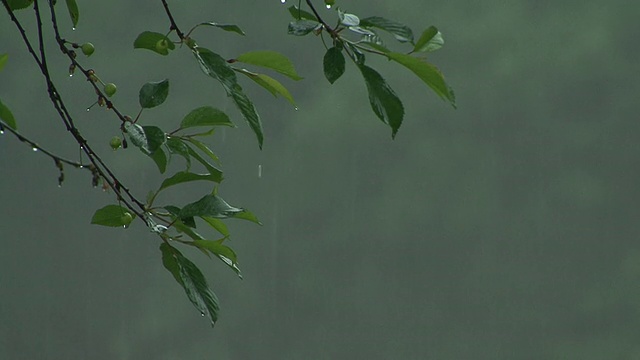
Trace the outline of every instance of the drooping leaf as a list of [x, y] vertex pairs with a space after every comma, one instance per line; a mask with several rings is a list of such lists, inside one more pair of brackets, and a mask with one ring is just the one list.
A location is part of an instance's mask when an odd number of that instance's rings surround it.
[[424, 82], [438, 95], [445, 100], [447, 100], [452, 106], [456, 106], [454, 93], [446, 83], [442, 74], [436, 67], [418, 58], [405, 54], [390, 52], [392, 53], [385, 54], [391, 59], [406, 67], [419, 77]]
[[166, 99], [168, 95], [169, 89], [169, 81], [170, 80], [166, 79], [159, 82], [148, 82], [142, 86], [139, 92], [139, 102], [142, 108], [152, 108], [158, 106], [163, 103]]
[[192, 50], [204, 73], [221, 82], [228, 96], [230, 96], [257, 137], [260, 149], [262, 147], [264, 135], [263, 137], [262, 123], [253, 103], [246, 95], [243, 91], [241, 86], [237, 82], [237, 78], [235, 72], [221, 56], [205, 48], [198, 47]]
[[166, 142], [166, 134], [163, 130], [158, 127], [154, 126], [142, 126], [143, 130], [145, 134], [147, 142], [146, 148], [150, 153], [154, 153], [162, 145]]
[[164, 174], [165, 173], [168, 161], [166, 154], [163, 149], [160, 147], [153, 152], [150, 156], [152, 159], [156, 164], [160, 172], [160, 173]]
[[363, 52], [354, 45], [353, 45], [349, 43], [345, 43], [344, 45], [350, 50], [353, 55], [355, 63], [359, 65], [364, 65], [366, 58]]
[[4, 67], [8, 60], [8, 54], [4, 53], [6, 54], [0, 54], [0, 71], [2, 71]]
[[187, 145], [179, 138], [169, 137], [167, 140], [166, 144], [171, 154], [176, 154], [183, 157], [186, 162], [186, 170], [189, 171], [191, 164], [191, 160]]
[[[214, 175], [220, 178], [220, 181], [222, 181], [222, 174], [223, 174], [221, 170], [217, 168], [199, 155], [197, 152], [190, 147], [188, 147], [188, 149], [189, 155], [204, 166], [210, 174]], [[215, 159], [217, 160], [217, 156], [216, 158], [214, 154]]]
[[274, 79], [266, 75], [251, 72], [245, 69], [237, 69], [235, 70], [245, 75], [256, 83], [264, 88], [276, 97], [280, 95], [287, 99], [291, 104], [295, 106], [295, 102], [291, 94], [281, 83]]
[[95, 212], [91, 220], [91, 224], [113, 227], [119, 227], [128, 226], [135, 217], [135, 214], [131, 213], [127, 208], [117, 205], [108, 205], [100, 209]]
[[201, 217], [204, 221], [223, 235], [223, 236], [228, 237], [230, 234], [228, 229], [225, 223], [220, 219], [213, 218], [204, 216], [205, 217]]
[[7, 0], [8, 5], [11, 10], [18, 10], [26, 8], [33, 4], [34, 0]]
[[296, 36], [303, 36], [308, 34], [317, 29], [321, 28], [322, 25], [316, 21], [301, 19], [303, 20], [297, 20], [289, 23], [288, 28], [288, 34]]
[[[175, 50], [175, 44], [168, 38], [163, 34], [155, 32], [148, 31], [144, 31], [138, 35], [134, 42], [134, 48], [138, 48], [150, 50], [159, 54], [164, 55], [168, 55], [169, 50]], [[158, 46], [158, 43], [163, 40], [165, 41], [166, 47]]]
[[195, 146], [204, 153], [217, 164], [220, 164], [220, 161], [218, 157], [207, 145], [200, 141], [192, 137], [188, 137], [187, 141]]
[[222, 241], [200, 240], [193, 241], [193, 245], [204, 251], [212, 253], [233, 270], [234, 270], [239, 277], [242, 278], [241, 272], [237, 265], [237, 256], [233, 250], [229, 247], [222, 244]]
[[217, 297], [209, 287], [205, 278], [196, 265], [182, 255], [178, 250], [164, 241], [160, 246], [163, 264], [168, 271], [173, 275], [175, 279], [183, 288], [189, 299], [192, 303], [200, 312], [202, 316], [207, 316], [213, 327], [218, 318], [219, 308]]
[[317, 23], [317, 19], [316, 16], [306, 11], [301, 9], [297, 6], [293, 5], [288, 8], [288, 9], [293, 18], [297, 20], [309, 20], [313, 21]]
[[75, 0], [66, 0], [66, 3], [74, 29], [76, 27], [79, 20], [79, 9], [77, 4]]
[[227, 114], [216, 108], [209, 106], [204, 106], [195, 109], [185, 116], [181, 122], [180, 127], [182, 129], [201, 126], [225, 126], [236, 127], [230, 120]]
[[413, 31], [407, 26], [403, 24], [396, 21], [376, 16], [365, 18], [360, 20], [360, 26], [378, 28], [386, 31], [390, 33], [400, 42], [408, 42], [413, 43], [414, 39]]
[[242, 29], [236, 25], [234, 24], [221, 24], [213, 22], [204, 22], [197, 25], [200, 26], [209, 26], [216, 27], [229, 32], [234, 32], [240, 35], [244, 36], [246, 35]]
[[373, 69], [365, 65], [359, 65], [359, 68], [364, 78], [368, 92], [370, 104], [374, 112], [378, 117], [382, 121], [390, 126], [392, 130], [392, 137], [394, 137], [402, 123], [404, 114], [404, 108], [402, 103], [396, 94], [389, 86], [381, 75]]
[[441, 34], [436, 27], [430, 26], [429, 28], [425, 29], [418, 41], [415, 44], [414, 48], [411, 52], [429, 52], [437, 50], [441, 48], [444, 44], [444, 40]]
[[342, 48], [334, 46], [328, 49], [324, 56], [323, 60], [323, 64], [324, 74], [328, 81], [332, 84], [345, 73], [345, 60], [344, 56], [342, 52]]
[[0, 120], [1, 120], [8, 126], [15, 130], [17, 130], [17, 125], [14, 117], [12, 113], [8, 107], [0, 101]]
[[248, 97], [242, 90], [239, 86], [232, 92], [231, 96], [234, 102], [241, 112], [256, 136], [259, 144], [260, 149], [262, 149], [264, 138], [261, 120], [253, 103]]
[[159, 189], [160, 190], [176, 185], [189, 182], [198, 181], [209, 181], [219, 183], [223, 180], [219, 174], [197, 174], [185, 171], [183, 171], [175, 174], [171, 177], [164, 180], [161, 185]]
[[294, 80], [301, 80], [302, 78], [297, 73], [291, 61], [286, 56], [274, 51], [253, 51], [242, 54], [235, 59], [238, 61], [244, 63], [268, 68], [276, 71]]
[[257, 217], [253, 213], [246, 209], [243, 209], [243, 211], [236, 214], [233, 217], [237, 219], [241, 219], [249, 221], [255, 223], [259, 225], [263, 225], [262, 224]]

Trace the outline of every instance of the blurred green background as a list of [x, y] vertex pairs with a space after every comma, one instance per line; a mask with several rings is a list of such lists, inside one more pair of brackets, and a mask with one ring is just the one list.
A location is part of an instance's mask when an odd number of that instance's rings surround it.
[[[640, 8], [638, 1], [497, 1], [338, 1], [342, 8], [363, 17], [378, 15], [405, 22], [417, 33], [434, 24], [444, 33], [446, 47], [430, 56], [456, 91], [459, 109], [452, 110], [406, 69], [382, 59], [368, 58], [404, 101], [407, 114], [396, 140], [370, 110], [364, 84], [354, 66], [331, 87], [321, 74], [324, 49], [317, 38], [292, 38], [285, 33], [290, 16], [280, 1], [206, 1], [170, 2], [178, 23], [184, 29], [203, 20], [237, 24], [247, 32], [247, 38], [206, 27], [193, 34], [200, 44], [230, 58], [249, 50], [272, 49], [290, 56], [305, 81], [282, 80], [297, 100], [300, 111], [247, 82], [243, 83], [262, 115], [266, 134], [263, 151], [219, 86], [203, 76], [187, 50], [164, 57], [131, 47], [136, 35], [145, 30], [164, 32], [168, 24], [159, 1], [79, 1], [82, 19], [74, 32], [62, 5], [57, 6], [66, 39], [96, 44], [97, 52], [82, 62], [119, 87], [115, 100], [119, 109], [136, 114], [138, 89], [144, 82], [171, 79], [168, 103], [144, 113], [142, 121], [169, 129], [194, 107], [211, 104], [228, 112], [240, 127], [216, 133], [210, 145], [222, 158], [226, 179], [219, 191], [230, 202], [253, 210], [265, 226], [231, 221], [232, 240], [246, 279], [186, 248], [184, 252], [202, 268], [221, 300], [221, 321], [212, 330], [161, 264], [158, 239], [138, 223], [127, 231], [89, 225], [93, 210], [114, 202], [112, 194], [93, 189], [86, 173], [67, 168], [65, 184], [58, 189], [55, 164], [6, 133], [0, 142], [0, 359], [640, 359], [640, 189], [639, 60]], [[4, 10], [0, 16], [0, 53], [9, 52], [10, 60], [0, 77], [0, 97], [15, 113], [21, 132], [60, 154], [76, 159], [78, 153], [46, 98], [45, 85]], [[85, 111], [95, 98], [80, 76], [68, 78], [66, 62], [50, 43], [53, 75], [81, 130], [140, 198], [161, 182], [154, 164], [135, 150], [112, 152], [107, 141], [119, 132], [116, 117], [101, 108]], [[200, 184], [180, 187], [159, 201], [184, 203], [197, 200], [208, 188]], [[32, 10], [18, 15], [33, 30]]]

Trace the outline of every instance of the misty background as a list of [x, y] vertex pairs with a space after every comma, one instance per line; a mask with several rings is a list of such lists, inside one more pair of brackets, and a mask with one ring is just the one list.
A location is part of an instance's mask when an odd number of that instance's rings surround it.
[[[134, 116], [138, 110], [138, 90], [146, 82], [170, 78], [168, 102], [144, 112], [140, 123], [172, 130], [191, 109], [208, 104], [228, 112], [239, 128], [219, 130], [208, 144], [221, 157], [225, 180], [218, 191], [231, 204], [249, 208], [265, 225], [228, 220], [244, 279], [194, 250], [179, 247], [203, 272], [221, 301], [221, 316], [213, 330], [192, 305], [162, 263], [158, 238], [137, 221], [127, 230], [89, 225], [94, 210], [114, 202], [113, 194], [92, 188], [88, 173], [66, 167], [66, 181], [59, 189], [55, 164], [6, 132], [0, 140], [0, 359], [640, 359], [640, 186], [639, 60], [640, 6], [637, 1], [497, 1], [337, 1], [344, 10], [363, 17], [379, 15], [405, 23], [418, 35], [428, 26], [437, 25], [447, 43], [428, 59], [439, 67], [457, 94], [458, 110], [454, 110], [404, 67], [370, 55], [366, 61], [383, 75], [405, 104], [406, 115], [397, 137], [371, 111], [360, 72], [349, 62], [344, 76], [331, 86], [322, 74], [323, 47], [319, 38], [287, 36], [288, 10], [278, 1], [207, 1], [169, 2], [182, 31], [201, 21], [238, 24], [248, 36], [200, 27], [193, 35], [199, 44], [229, 58], [251, 50], [276, 50], [290, 57], [304, 80], [297, 82], [275, 76], [294, 94], [299, 110], [241, 78], [242, 84], [260, 112], [266, 132], [263, 151], [218, 83], [204, 76], [188, 50], [178, 49], [166, 58], [131, 46], [141, 31], [167, 32], [169, 23], [159, 1], [102, 1], [80, 1], [80, 22], [73, 32], [63, 3], [57, 7], [64, 38], [80, 43], [91, 41], [97, 48], [93, 56], [79, 60], [106, 81], [119, 85], [114, 101], [118, 109]], [[78, 150], [48, 101], [45, 84], [4, 9], [0, 17], [0, 53], [11, 54], [0, 78], [0, 98], [15, 114], [20, 132], [61, 156], [78, 160]], [[119, 132], [119, 120], [107, 110], [86, 109], [96, 98], [81, 76], [68, 77], [68, 61], [49, 43], [51, 71], [83, 135], [140, 199], [162, 182], [154, 163], [137, 150], [111, 151], [108, 141]], [[158, 198], [158, 204], [193, 202], [212, 189], [209, 183], [179, 186]], [[35, 41], [31, 9], [18, 12]], [[389, 48], [409, 50], [387, 37]], [[322, 9], [322, 14], [334, 23], [335, 12]], [[178, 157], [168, 174], [184, 165]]]

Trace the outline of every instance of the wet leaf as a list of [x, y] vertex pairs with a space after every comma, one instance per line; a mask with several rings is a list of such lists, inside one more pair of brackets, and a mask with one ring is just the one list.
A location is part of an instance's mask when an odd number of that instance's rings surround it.
[[0, 101], [0, 120], [2, 120], [6, 125], [15, 130], [17, 130], [17, 125], [14, 117], [12, 113], [8, 107]]
[[11, 10], [18, 10], [26, 8], [33, 4], [34, 0], [7, 0], [8, 5]]
[[2, 71], [4, 67], [8, 60], [8, 54], [0, 54], [0, 71]]
[[242, 54], [235, 59], [240, 62], [257, 66], [268, 68], [276, 71], [294, 80], [301, 80], [302, 78], [297, 73], [292, 62], [285, 56], [275, 51], [253, 51]]
[[222, 181], [222, 177], [218, 174], [199, 174], [183, 171], [175, 174], [171, 177], [164, 180], [161, 185], [159, 189], [160, 190], [176, 185], [189, 182], [198, 181], [209, 181], [213, 182], [218, 183]]
[[166, 79], [159, 82], [149, 82], [143, 85], [139, 92], [139, 102], [142, 108], [152, 108], [157, 106], [163, 103], [166, 99], [168, 95], [169, 89], [169, 81], [170, 80]]
[[390, 59], [395, 61], [409, 69], [415, 74], [424, 82], [438, 95], [443, 99], [446, 100], [454, 107], [456, 106], [454, 93], [446, 83], [442, 74], [436, 67], [429, 63], [418, 58], [405, 54], [391, 52], [391, 53], [386, 54]]
[[345, 59], [341, 47], [335, 47], [335, 46], [329, 49], [328, 49], [324, 56], [323, 60], [323, 64], [324, 74], [328, 81], [332, 84], [345, 73]]
[[416, 43], [412, 52], [429, 52], [437, 50], [441, 48], [444, 44], [444, 40], [441, 34], [435, 26], [431, 26], [424, 31], [419, 39]]
[[305, 20], [300, 20], [294, 21], [289, 23], [288, 28], [288, 34], [296, 36], [304, 36], [321, 27], [322, 25], [316, 21]]
[[281, 83], [274, 79], [266, 75], [251, 72], [245, 69], [237, 69], [237, 71], [245, 75], [275, 96], [281, 95], [293, 105], [295, 106], [295, 102], [291, 94]]
[[381, 75], [371, 68], [365, 65], [359, 65], [359, 68], [365, 80], [369, 96], [370, 105], [377, 117], [392, 128], [392, 137], [394, 137], [402, 123], [404, 114], [404, 108], [402, 103], [396, 94], [389, 86]]
[[79, 20], [79, 9], [77, 4], [75, 0], [66, 0], [66, 3], [74, 29], [76, 27]]
[[407, 26], [403, 24], [396, 21], [376, 16], [365, 18], [360, 20], [360, 26], [378, 28], [386, 31], [390, 33], [400, 42], [408, 42], [413, 43], [414, 39], [413, 31]]
[[209, 106], [204, 106], [195, 109], [185, 116], [181, 122], [180, 127], [182, 129], [193, 127], [206, 126], [225, 126], [236, 127], [230, 120], [227, 114], [216, 108]]
[[200, 312], [204, 316], [208, 317], [213, 327], [218, 318], [219, 308], [217, 297], [209, 287], [205, 278], [197, 266], [185, 257], [175, 248], [165, 242], [160, 245], [160, 249], [162, 253], [162, 259], [164, 267], [172, 274], [175, 279], [183, 288], [187, 296], [191, 302]]
[[100, 209], [95, 212], [91, 220], [91, 224], [113, 227], [121, 227], [128, 226], [131, 222], [134, 217], [135, 219], [135, 214], [130, 213], [130, 212], [127, 208], [117, 205], [108, 205]]

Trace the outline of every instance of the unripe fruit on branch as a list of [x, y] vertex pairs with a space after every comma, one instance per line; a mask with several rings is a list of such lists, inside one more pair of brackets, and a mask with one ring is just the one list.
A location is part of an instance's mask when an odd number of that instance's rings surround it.
[[95, 49], [94, 45], [92, 43], [88, 42], [81, 45], [81, 49], [84, 55], [89, 56], [90, 56], [94, 53]]
[[109, 143], [112, 149], [115, 150], [116, 150], [122, 146], [122, 140], [120, 137], [116, 136], [114, 136], [110, 141]]
[[109, 97], [111, 97], [116, 93], [117, 89], [116, 85], [112, 83], [109, 83], [104, 86], [104, 90], [105, 94]]
[[168, 41], [165, 39], [160, 39], [162, 40], [158, 40], [155, 47], [158, 52], [166, 52], [169, 46]]

